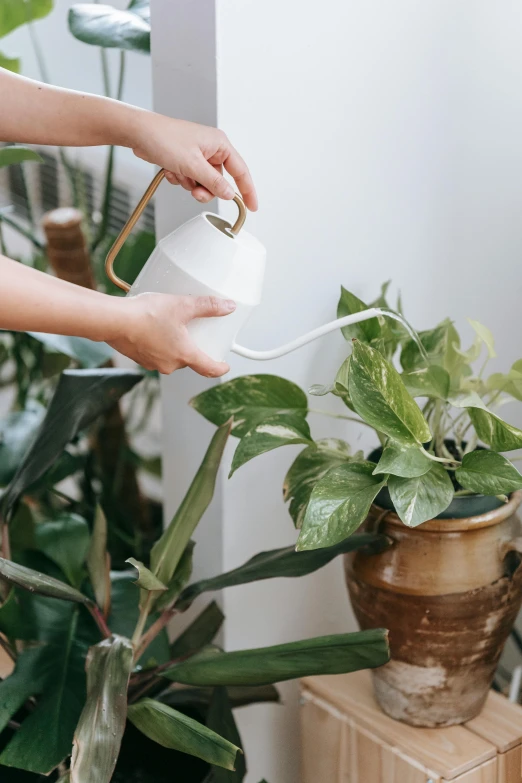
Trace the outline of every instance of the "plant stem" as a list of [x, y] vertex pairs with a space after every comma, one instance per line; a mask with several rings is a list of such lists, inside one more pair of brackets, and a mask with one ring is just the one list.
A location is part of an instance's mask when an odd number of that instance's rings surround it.
[[45, 245], [39, 240], [29, 231], [22, 226], [21, 226], [14, 220], [4, 213], [0, 213], [0, 223], [3, 222], [18, 232], [22, 236], [30, 241], [37, 249], [42, 251], [45, 249]]
[[436, 455], [432, 454], [423, 448], [421, 449], [422, 453], [429, 459], [435, 462], [442, 463], [447, 463], [460, 464], [457, 459], [451, 458], [437, 457]]
[[13, 662], [16, 661], [16, 654], [7, 640], [0, 634], [0, 646], [11, 659]]
[[135, 656], [135, 660], [138, 660], [138, 653], [142, 639], [142, 635], [150, 610], [153, 598], [153, 593], [149, 592], [143, 606], [141, 607], [139, 617], [131, 640], [133, 645], [136, 650]]
[[135, 655], [136, 662], [142, 656], [144, 652], [156, 637], [167, 625], [170, 621], [179, 611], [174, 607], [164, 610], [158, 619], [154, 622], [143, 636], [137, 648]]
[[106, 49], [100, 46], [100, 51], [102, 70], [102, 74], [104, 89], [104, 96], [111, 99], [110, 75], [109, 71], [109, 67]]
[[79, 502], [66, 494], [59, 490], [58, 490], [54, 487], [50, 487], [49, 490], [50, 492], [58, 497], [63, 500], [71, 504], [76, 504]]
[[309, 413], [326, 416], [332, 418], [355, 422], [355, 423], [362, 424], [369, 427], [373, 430], [374, 428], [369, 424], [363, 420], [358, 418], [341, 414], [338, 414], [324, 410], [309, 408]]
[[110, 638], [112, 635], [111, 631], [107, 624], [104, 616], [102, 612], [97, 605], [93, 602], [86, 605], [88, 609], [96, 623], [100, 631], [105, 638]]

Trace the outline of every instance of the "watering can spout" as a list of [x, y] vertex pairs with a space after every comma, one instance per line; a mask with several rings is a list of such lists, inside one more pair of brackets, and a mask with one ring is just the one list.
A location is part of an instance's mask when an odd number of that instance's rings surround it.
[[277, 348], [265, 351], [258, 351], [250, 349], [234, 343], [231, 350], [238, 355], [253, 360], [265, 361], [281, 357], [335, 330], [351, 325], [382, 315], [390, 315], [389, 312], [380, 308], [369, 308], [369, 309], [337, 319], [321, 326]]

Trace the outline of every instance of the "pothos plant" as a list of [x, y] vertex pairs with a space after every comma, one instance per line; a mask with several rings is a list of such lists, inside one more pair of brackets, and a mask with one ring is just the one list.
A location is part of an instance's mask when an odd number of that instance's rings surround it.
[[99, 506], [92, 524], [70, 510], [50, 517], [29, 502], [35, 488], [57, 468], [68, 444], [144, 378], [141, 372], [105, 368], [64, 371], [33, 441], [27, 446], [0, 500], [1, 530], [0, 586], [4, 598], [0, 609], [0, 645], [10, 660], [12, 671], [0, 684], [0, 778], [7, 783], [18, 781], [16, 769], [33, 773], [23, 781], [49, 776], [64, 783], [110, 783], [167, 783], [174, 776], [188, 783], [243, 781], [246, 769], [232, 707], [279, 699], [272, 683], [312, 674], [339, 673], [385, 664], [389, 657], [386, 631], [376, 630], [308, 639], [259, 649], [225, 652], [214, 642], [224, 618], [216, 602], [210, 602], [182, 632], [170, 643], [165, 629], [205, 593], [268, 578], [302, 576], [315, 571], [339, 555], [364, 546], [375, 552], [388, 545], [385, 538], [374, 534], [354, 535], [337, 545], [315, 552], [298, 553], [291, 547], [262, 552], [230, 572], [190, 583], [194, 548], [191, 538], [211, 500], [222, 456], [233, 423], [232, 419], [218, 426], [199, 469], [171, 523], [156, 541], [146, 564], [130, 557], [126, 571], [111, 572], [107, 543], [107, 519]]
[[[522, 360], [516, 361], [508, 372], [486, 375], [487, 363], [496, 355], [491, 331], [477, 321], [469, 320], [476, 336], [472, 345], [464, 350], [454, 324], [448, 319], [416, 336], [403, 324], [383, 316], [343, 328], [349, 353], [329, 386], [314, 386], [309, 390], [312, 395], [332, 394], [340, 398], [350, 413], [336, 415], [374, 429], [377, 448], [367, 460], [361, 452], [353, 454], [349, 444], [341, 439], [313, 440], [307, 419], [309, 412], [307, 394], [296, 385], [272, 374], [240, 377], [201, 393], [191, 404], [214, 424], [221, 425], [233, 413], [233, 434], [240, 439], [233, 457], [231, 473], [256, 456], [287, 444], [301, 444], [305, 446], [293, 463], [284, 481], [284, 495], [299, 533], [296, 550], [308, 550], [335, 545], [347, 539], [363, 523], [375, 498], [388, 507], [393, 507], [406, 525], [414, 527], [445, 512], [456, 497], [472, 495], [497, 496], [499, 504], [513, 491], [522, 488], [522, 475], [503, 453], [522, 448], [522, 431], [500, 417], [499, 408], [510, 401], [522, 401]], [[339, 317], [364, 310], [371, 305], [388, 309], [386, 283], [379, 298], [369, 306], [343, 287], [337, 310]]]

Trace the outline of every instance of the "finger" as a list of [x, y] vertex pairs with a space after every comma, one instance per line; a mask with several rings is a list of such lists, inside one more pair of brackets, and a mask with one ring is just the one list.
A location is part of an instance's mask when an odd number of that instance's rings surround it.
[[192, 191], [196, 186], [195, 180], [185, 176], [180, 173], [177, 177], [179, 183], [184, 189], [188, 191]]
[[208, 203], [216, 197], [202, 186], [198, 185], [192, 191], [192, 196], [199, 202], [204, 204]]
[[170, 184], [175, 185], [179, 185], [179, 181], [178, 180], [177, 175], [172, 172], [165, 172], [165, 177]]
[[212, 359], [207, 355], [195, 347], [194, 347], [185, 359], [188, 367], [189, 367], [201, 375], [207, 377], [220, 377], [229, 371], [230, 369], [229, 365], [225, 362], [218, 362]]
[[211, 296], [190, 297], [185, 297], [185, 318], [183, 319], [185, 323], [195, 318], [208, 317], [220, 317], [231, 314], [236, 308], [236, 304], [231, 300], [226, 300]]
[[254, 184], [248, 168], [245, 162], [237, 151], [231, 145], [229, 154], [224, 163], [225, 169], [234, 179], [247, 207], [252, 211], [256, 211], [258, 207], [258, 200]]
[[229, 200], [234, 197], [234, 190], [232, 186], [214, 166], [213, 166], [201, 155], [196, 161], [192, 167], [191, 173], [197, 182], [205, 188], [212, 194], [217, 197]]

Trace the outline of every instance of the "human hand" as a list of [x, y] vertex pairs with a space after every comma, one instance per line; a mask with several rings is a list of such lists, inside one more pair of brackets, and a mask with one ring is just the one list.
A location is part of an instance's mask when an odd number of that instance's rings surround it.
[[187, 324], [194, 318], [226, 316], [235, 310], [235, 302], [209, 297], [196, 297], [149, 293], [145, 293], [131, 297], [114, 299], [115, 305], [122, 308], [119, 313], [121, 323], [116, 338], [108, 340], [109, 345], [119, 352], [132, 359], [147, 370], [157, 370], [163, 374], [170, 374], [176, 370], [188, 366], [205, 377], [218, 377], [228, 372], [229, 366], [224, 362], [216, 362], [195, 346], [188, 333]]
[[131, 145], [135, 154], [140, 158], [166, 169], [167, 173], [166, 178], [172, 184], [179, 184], [192, 193], [193, 197], [202, 203], [206, 203], [216, 196], [228, 200], [234, 198], [234, 189], [222, 174], [223, 168], [233, 177], [248, 209], [255, 211], [258, 205], [256, 191], [250, 174], [245, 162], [222, 131], [211, 127], [171, 118], [151, 112], [142, 112], [133, 124], [133, 137]]

